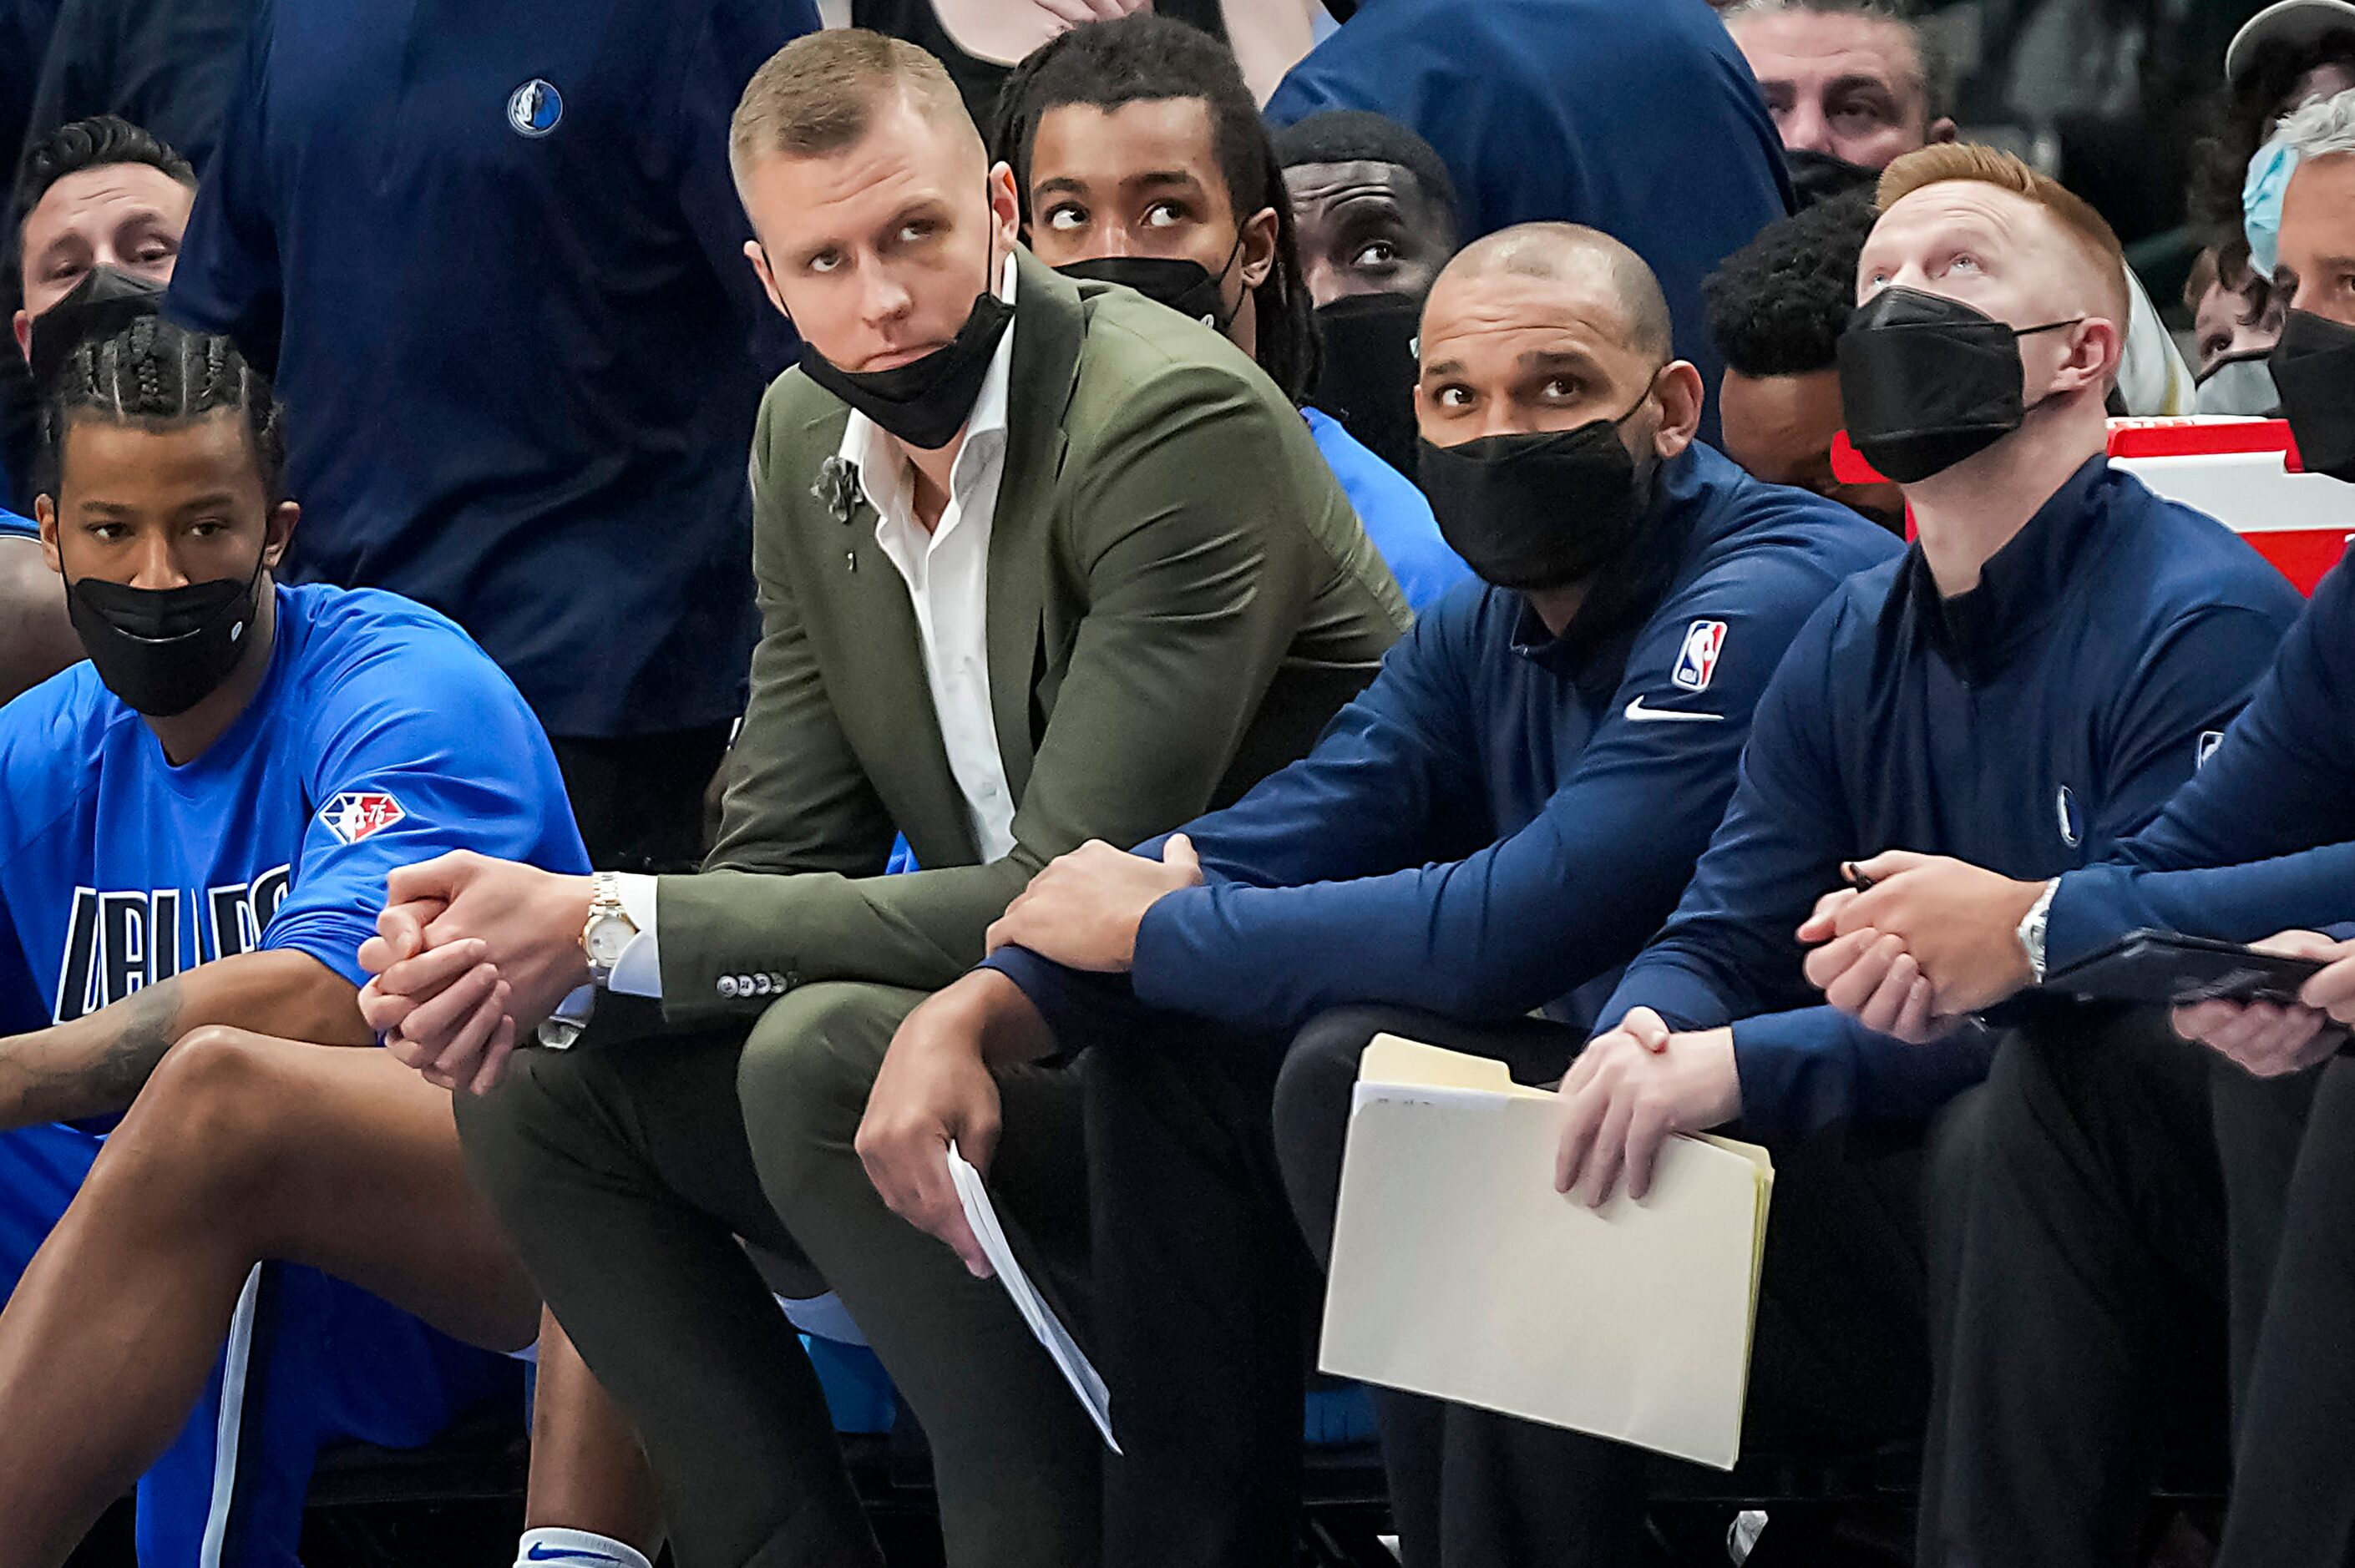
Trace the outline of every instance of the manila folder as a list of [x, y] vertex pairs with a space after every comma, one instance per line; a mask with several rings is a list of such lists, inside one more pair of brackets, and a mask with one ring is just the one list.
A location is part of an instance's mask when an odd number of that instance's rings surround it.
[[1513, 1084], [1503, 1064], [1382, 1035], [1367, 1048], [1355, 1091], [1332, 1254], [1320, 1363], [1322, 1370], [1629, 1443], [1671, 1456], [1731, 1469], [1739, 1446], [1772, 1169], [1764, 1149], [1712, 1137], [1675, 1137], [1662, 1150], [1651, 1192], [1639, 1204], [1621, 1192], [1598, 1211], [1552, 1187], [1560, 1117], [1555, 1095]]

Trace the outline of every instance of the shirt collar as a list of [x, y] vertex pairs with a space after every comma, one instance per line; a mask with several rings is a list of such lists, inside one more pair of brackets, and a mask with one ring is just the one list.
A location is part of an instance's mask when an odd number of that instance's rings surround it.
[[[964, 428], [964, 442], [953, 467], [952, 490], [968, 482], [981, 464], [1001, 454], [1006, 444], [1010, 399], [1010, 375], [1014, 341], [1019, 326], [1018, 314], [1006, 328], [994, 353], [980, 392]], [[850, 410], [837, 456], [850, 465], [870, 506], [882, 517], [891, 516], [907, 492], [909, 464], [903, 450], [862, 412]], [[1015, 303], [1018, 270], [1013, 252], [1005, 258], [998, 297], [1009, 304]]]
[[1912, 613], [1925, 638], [1973, 684], [1994, 677], [2032, 635], [2062, 599], [2088, 543], [2107, 515], [2109, 465], [2105, 454], [2087, 459], [1982, 567], [1977, 586], [1951, 598], [1940, 594], [1918, 540], [1911, 546], [1890, 600], [1892, 611]]

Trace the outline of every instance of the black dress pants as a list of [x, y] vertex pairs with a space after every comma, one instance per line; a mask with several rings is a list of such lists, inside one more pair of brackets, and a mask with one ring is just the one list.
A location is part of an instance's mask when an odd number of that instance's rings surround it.
[[[1779, 1143], [1754, 1345], [1744, 1446], [1857, 1453], [1919, 1436], [1929, 1387], [1924, 1297], [1936, 1224], [1924, 1208], [1925, 1166], [1954, 1170], [1949, 1190], [1967, 1186], [1968, 1097], [1922, 1135]], [[1603, 1568], [1646, 1561], [1643, 1517], [1647, 1478], [1661, 1461], [1621, 1444], [1423, 1396], [1377, 1390], [1375, 1401], [1404, 1560], [1410, 1568]], [[1358, 1060], [1373, 1035], [1387, 1032], [1506, 1061], [1518, 1081], [1545, 1084], [1562, 1075], [1583, 1039], [1580, 1033], [1541, 1022], [1472, 1027], [1400, 1009], [1342, 1009], [1311, 1022], [1292, 1045], [1276, 1090], [1275, 1127], [1290, 1201], [1319, 1260], [1328, 1255]]]
[[2005, 1043], [1984, 1088], [1982, 1144], [1927, 1471], [1918, 1561], [1927, 1568], [2124, 1568], [2137, 1561], [2152, 1488], [2170, 1473], [2206, 1482], [2221, 1476], [2232, 1370], [2252, 1351], [2281, 1233], [2282, 1198], [2312, 1090], [2312, 1076], [2263, 1083], [2175, 1036], [2159, 1010], [2083, 1010], [2025, 1030]]

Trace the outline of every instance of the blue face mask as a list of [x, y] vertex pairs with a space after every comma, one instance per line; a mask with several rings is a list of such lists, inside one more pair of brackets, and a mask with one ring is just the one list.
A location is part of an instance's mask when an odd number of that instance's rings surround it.
[[2299, 159], [2288, 143], [2277, 138], [2262, 145], [2251, 159], [2242, 195], [2245, 234], [2255, 276], [2270, 281], [2278, 262], [2278, 239], [2284, 194]]

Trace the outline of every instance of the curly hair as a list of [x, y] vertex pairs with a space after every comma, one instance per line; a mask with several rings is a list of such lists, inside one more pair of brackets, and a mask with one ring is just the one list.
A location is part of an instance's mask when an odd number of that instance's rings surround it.
[[1316, 381], [1320, 355], [1289, 196], [1268, 130], [1229, 47], [1190, 25], [1139, 12], [1115, 20], [1084, 23], [1039, 47], [1016, 66], [999, 92], [990, 155], [1012, 167], [1026, 224], [1029, 221], [1031, 159], [1040, 121], [1054, 108], [1083, 104], [1111, 113], [1133, 102], [1201, 100], [1210, 122], [1212, 147], [1238, 226], [1263, 208], [1276, 213], [1275, 265], [1253, 291], [1260, 334], [1258, 360], [1272, 379], [1297, 402]]
[[1709, 330], [1729, 368], [1753, 377], [1805, 374], [1835, 366], [1837, 338], [1854, 309], [1859, 254], [1878, 217], [1872, 191], [1863, 190], [1831, 199], [1769, 225], [1742, 248], [1730, 254], [1702, 286]]
[[2334, 29], [2309, 42], [2296, 45], [2275, 38], [2260, 46], [2225, 94], [2210, 99], [2204, 111], [2205, 132], [2193, 144], [2188, 215], [2201, 244], [2223, 249], [2241, 238], [2243, 227], [2242, 190], [2251, 158], [2274, 132], [2282, 101], [2307, 74], [2323, 66], [2339, 65], [2355, 71], [2355, 29]]

